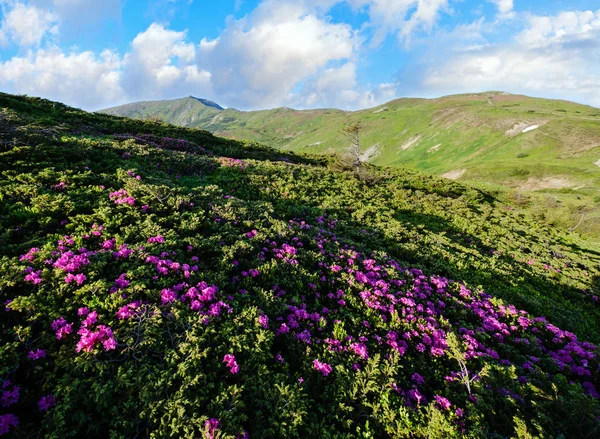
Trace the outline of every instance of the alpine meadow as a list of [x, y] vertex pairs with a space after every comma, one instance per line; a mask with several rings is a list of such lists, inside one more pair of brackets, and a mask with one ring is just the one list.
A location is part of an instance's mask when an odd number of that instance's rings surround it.
[[0, 439], [600, 439], [600, 9], [594, 0], [0, 0]]

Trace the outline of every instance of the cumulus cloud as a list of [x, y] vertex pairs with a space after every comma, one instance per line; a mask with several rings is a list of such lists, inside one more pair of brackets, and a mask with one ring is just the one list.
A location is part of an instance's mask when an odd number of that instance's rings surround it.
[[161, 25], [154, 23], [146, 30], [136, 36], [131, 44], [131, 50], [124, 56], [123, 65], [122, 83], [129, 97], [135, 99], [156, 99], [193, 94], [206, 95], [210, 90], [211, 73], [198, 68], [195, 62], [196, 54], [196, 49], [195, 45], [186, 41], [186, 32], [179, 32], [168, 29]]
[[372, 45], [375, 46], [381, 44], [388, 33], [395, 33], [401, 41], [406, 42], [410, 40], [414, 32], [420, 29], [430, 30], [436, 22], [441, 12], [448, 8], [448, 0], [347, 0], [349, 4], [355, 8], [362, 8], [367, 10], [370, 18], [370, 26], [375, 28], [375, 34], [372, 40]]
[[600, 106], [600, 12], [580, 11], [560, 13], [554, 16], [529, 16], [526, 20], [526, 28], [515, 36], [513, 40], [505, 43], [485, 44], [471, 47], [467, 50], [455, 50], [454, 55], [450, 56], [446, 53], [443, 61], [429, 68], [422, 83], [423, 89], [438, 90], [443, 93], [448, 90], [456, 91], [502, 89], [524, 93], [537, 94], [585, 102]]
[[121, 62], [118, 55], [110, 51], [105, 51], [98, 55], [88, 52], [63, 53], [60, 49], [55, 47], [48, 49], [31, 50], [26, 56], [17, 56], [5, 62], [0, 62], [0, 85], [9, 91], [34, 95], [39, 95], [52, 99], [87, 108], [98, 108], [104, 105], [122, 101], [123, 91], [120, 85], [120, 68]]
[[9, 40], [21, 46], [38, 46], [46, 34], [54, 34], [58, 33], [58, 19], [57, 15], [51, 12], [32, 5], [27, 5], [20, 2], [2, 2], [2, 7], [3, 17], [0, 30], [0, 43], [4, 40], [5, 45]]
[[490, 0], [491, 2], [496, 4], [499, 12], [502, 15], [506, 15], [510, 14], [513, 10], [514, 9], [514, 5], [513, 0]]
[[370, 108], [388, 101], [396, 97], [397, 89], [397, 84], [393, 83], [380, 84], [374, 87], [368, 86], [361, 86], [358, 82], [356, 74], [357, 66], [355, 62], [347, 62], [341, 66], [327, 69], [317, 77], [306, 82], [299, 97], [298, 105], [305, 108], [324, 107], [331, 106], [343, 109]]
[[359, 42], [355, 33], [349, 25], [332, 23], [308, 9], [301, 3], [266, 0], [251, 15], [240, 20], [230, 20], [227, 27], [217, 39], [211, 41], [204, 39], [200, 44], [198, 52], [198, 65], [212, 73], [214, 91], [225, 100], [241, 107], [278, 105], [293, 98], [293, 89], [303, 80], [317, 73], [333, 61], [351, 59]]

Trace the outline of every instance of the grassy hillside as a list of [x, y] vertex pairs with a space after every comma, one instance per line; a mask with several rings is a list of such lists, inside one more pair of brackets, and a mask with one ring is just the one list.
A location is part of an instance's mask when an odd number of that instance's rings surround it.
[[599, 373], [600, 311], [600, 252], [583, 239], [550, 226], [519, 205], [503, 202], [491, 192], [403, 168], [390, 169], [367, 166], [367, 178], [359, 179], [328, 157], [290, 154], [256, 144], [222, 139], [204, 131], [88, 113], [44, 100], [0, 94], [0, 296], [5, 308], [0, 315], [0, 433], [26, 438], [128, 437], [279, 438], [283, 437], [354, 438], [478, 438], [535, 437], [596, 438], [600, 433]]
[[229, 109], [221, 111], [199, 105], [190, 99], [139, 104], [106, 110], [110, 114], [139, 118], [154, 117], [177, 125], [202, 128], [224, 137], [254, 140], [282, 150], [311, 153], [341, 152], [348, 142], [340, 132], [345, 123], [360, 121], [363, 125], [361, 140], [364, 159], [378, 165], [402, 166], [465, 181], [485, 183], [508, 189], [517, 198], [529, 197], [530, 206], [549, 220], [600, 238], [600, 109], [567, 102], [490, 92], [479, 94], [450, 96], [437, 99], [400, 99], [372, 109], [354, 112], [334, 110], [318, 110], [298, 111], [284, 108], [264, 111], [244, 112]]

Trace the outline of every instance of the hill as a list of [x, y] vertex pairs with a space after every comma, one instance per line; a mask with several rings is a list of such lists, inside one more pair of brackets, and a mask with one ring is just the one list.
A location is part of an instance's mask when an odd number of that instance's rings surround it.
[[472, 438], [536, 437], [595, 438], [599, 433], [600, 253], [585, 240], [552, 226], [491, 192], [409, 169], [366, 166], [360, 178], [328, 157], [283, 152], [254, 143], [222, 139], [204, 131], [85, 112], [45, 100], [0, 94], [0, 297], [6, 309], [0, 312], [0, 432], [23, 438], [188, 437], [219, 438], [341, 437]]
[[375, 108], [354, 112], [346, 112], [332, 109], [299, 111], [286, 108], [262, 111], [244, 112], [230, 109], [222, 111], [191, 104], [189, 99], [170, 101], [158, 101], [132, 112], [129, 106], [104, 110], [109, 114], [140, 118], [152, 117], [181, 126], [201, 128], [229, 138], [254, 140], [281, 150], [311, 153], [342, 152], [348, 143], [340, 131], [348, 123], [361, 122], [363, 127], [361, 134], [363, 159], [373, 164], [408, 167], [453, 179], [485, 184], [490, 188], [506, 188], [518, 199], [527, 198], [530, 206], [550, 221], [600, 238], [600, 144], [600, 109], [568, 102], [535, 98], [498, 92], [476, 94], [448, 96], [437, 99], [399, 99]]

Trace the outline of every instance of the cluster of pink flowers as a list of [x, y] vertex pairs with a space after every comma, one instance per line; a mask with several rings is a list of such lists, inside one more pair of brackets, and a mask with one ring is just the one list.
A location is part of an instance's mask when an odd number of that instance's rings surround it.
[[81, 269], [85, 265], [90, 264], [89, 256], [89, 252], [85, 249], [80, 249], [80, 254], [76, 254], [75, 252], [71, 251], [64, 252], [53, 264], [53, 267], [63, 271], [67, 273], [75, 273]]
[[220, 423], [218, 419], [214, 418], [210, 418], [212, 419], [207, 420], [204, 425], [204, 431], [203, 433], [204, 439], [214, 439]]
[[66, 189], [67, 187], [66, 183], [65, 183], [61, 181], [57, 184], [53, 186], [53, 190], [54, 189], [58, 191], [61, 191]]
[[110, 193], [109, 196], [110, 200], [114, 201], [115, 204], [128, 204], [133, 206], [135, 203], [135, 199], [129, 195], [127, 191], [124, 189], [120, 189], [120, 190]]
[[82, 324], [82, 326], [78, 332], [80, 339], [76, 346], [76, 351], [78, 352], [82, 351], [91, 352], [94, 348], [96, 344], [102, 344], [105, 350], [107, 351], [116, 349], [117, 343], [111, 328], [105, 325], [98, 325], [95, 331], [90, 330], [90, 329]]
[[110, 294], [113, 294], [119, 291], [121, 291], [128, 287], [130, 285], [130, 281], [127, 280], [127, 275], [126, 273], [122, 273], [114, 282], [113, 287], [109, 290]]
[[41, 398], [38, 402], [38, 407], [40, 411], [44, 412], [56, 406], [56, 400], [54, 396], [52, 395], [46, 395]]
[[164, 238], [160, 235], [157, 236], [148, 238], [147, 242], [150, 243], [155, 243], [162, 244], [165, 242]]
[[136, 312], [140, 307], [142, 305], [142, 301], [137, 300], [126, 305], [125, 305], [118, 310], [117, 314], [117, 318], [120, 320], [125, 320], [129, 319], [134, 316]]
[[20, 387], [16, 386], [13, 386], [11, 382], [7, 380], [4, 382], [2, 388], [4, 389], [0, 395], [0, 406], [4, 408], [10, 407], [12, 405], [18, 402], [20, 395]]
[[449, 400], [443, 396], [435, 395], [434, 398], [436, 405], [440, 408], [444, 410], [449, 410], [451, 406], [451, 404]]
[[[198, 271], [198, 266], [196, 265], [191, 266], [188, 264], [182, 264], [169, 259], [164, 259], [169, 257], [169, 252], [162, 252], [161, 257], [152, 255], [146, 257], [145, 262], [156, 266], [157, 273], [162, 276], [166, 276], [170, 274], [176, 274], [182, 272], [186, 279], [190, 278], [192, 273]], [[194, 256], [191, 260], [198, 261], [198, 258]]]
[[252, 230], [246, 233], [246, 237], [251, 239], [252, 238], [256, 237], [257, 236], [257, 232], [256, 230]]
[[46, 351], [41, 349], [36, 349], [35, 351], [33, 350], [28, 353], [28, 358], [35, 361], [46, 357]]
[[12, 428], [18, 427], [19, 423], [19, 419], [13, 414], [4, 414], [0, 416], [0, 435], [8, 434]]
[[25, 281], [30, 282], [36, 285], [40, 284], [42, 281], [41, 275], [42, 271], [43, 270], [39, 270], [35, 271], [32, 267], [27, 267], [25, 270], [25, 274], [26, 274], [24, 278]]
[[314, 369], [320, 372], [325, 376], [327, 376], [332, 372], [332, 368], [329, 364], [319, 361], [318, 359], [314, 359], [313, 361], [313, 365]]
[[35, 259], [35, 255], [39, 252], [39, 248], [34, 247], [29, 250], [26, 254], [20, 256], [19, 261], [23, 262], [26, 261], [32, 263], [33, 263]]
[[64, 280], [68, 284], [74, 281], [78, 285], [82, 285], [85, 281], [87, 279], [85, 275], [82, 273], [77, 274], [69, 273], [68, 273]]
[[59, 340], [66, 338], [67, 335], [72, 333], [72, 329], [73, 323], [69, 323], [63, 318], [65, 317], [60, 317], [52, 322], [51, 329], [55, 331], [56, 338]]
[[259, 325], [263, 327], [264, 329], [268, 329], [268, 325], [269, 319], [267, 315], [263, 314], [261, 314], [258, 318]]
[[232, 158], [225, 157], [221, 157], [220, 156], [219, 161], [220, 162], [222, 167], [235, 167], [241, 170], [245, 170], [249, 165], [245, 162], [241, 160]]
[[[275, 255], [275, 257], [293, 265], [298, 265], [298, 260], [296, 259], [297, 251], [297, 247], [303, 247], [303, 243], [299, 240], [300, 239], [296, 237], [292, 239], [292, 245], [285, 243], [281, 245], [281, 248], [278, 248], [276, 242], [268, 240], [266, 242], [271, 246], [273, 254]], [[268, 249], [264, 248], [260, 258], [264, 258], [267, 250]]]
[[224, 357], [223, 361], [230, 370], [230, 374], [235, 374], [239, 372], [239, 367], [233, 354], [226, 354]]

